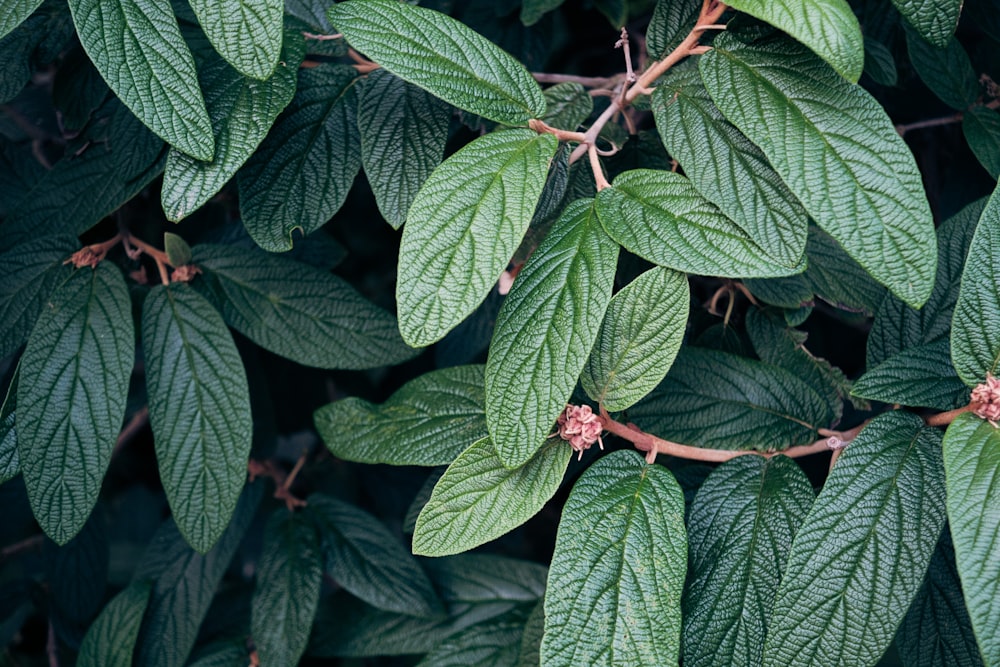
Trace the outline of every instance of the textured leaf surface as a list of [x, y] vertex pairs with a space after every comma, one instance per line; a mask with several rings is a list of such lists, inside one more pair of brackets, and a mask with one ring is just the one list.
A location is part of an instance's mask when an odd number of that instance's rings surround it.
[[20, 465], [17, 447], [17, 438], [15, 425], [16, 415], [16, 397], [18, 377], [17, 369], [6, 391], [3, 402], [0, 406], [0, 485], [12, 479], [20, 473]]
[[964, 135], [969, 146], [977, 158], [993, 179], [1000, 177], [1000, 115], [996, 111], [983, 106], [977, 106], [964, 112], [962, 126]]
[[542, 120], [551, 126], [572, 131], [577, 129], [590, 115], [593, 110], [593, 100], [587, 91], [581, 84], [574, 82], [563, 82], [547, 88], [544, 92], [547, 108]]
[[956, 561], [966, 605], [984, 662], [989, 667], [1000, 665], [1000, 638], [995, 631], [1000, 625], [1000, 609], [996, 603], [1000, 593], [1000, 543], [996, 540], [1000, 529], [1000, 515], [995, 510], [1000, 502], [1000, 481], [996, 475], [1000, 463], [1000, 429], [969, 413], [961, 415], [949, 426], [944, 439], [943, 450], [947, 496], [947, 512], [954, 544]]
[[214, 642], [206, 647], [197, 651], [192, 661], [188, 663], [187, 667], [244, 667], [249, 659], [247, 646], [245, 640], [223, 640]]
[[523, 621], [518, 618], [503, 617], [499, 619], [475, 625], [448, 638], [427, 655], [416, 667], [466, 667], [471, 664], [481, 667], [515, 667], [520, 652], [520, 641], [524, 627]]
[[81, 43], [102, 76], [121, 101], [148, 127], [165, 141], [197, 160], [210, 160], [215, 149], [212, 128], [201, 91], [193, 57], [181, 34], [168, 0], [116, 0], [112, 2], [97, 0], [71, 0], [69, 4]]
[[700, 194], [688, 179], [679, 174], [659, 170], [637, 169], [625, 172], [616, 177], [612, 186], [601, 191], [597, 198], [597, 212], [608, 234], [630, 251], [654, 263], [681, 271], [704, 275], [730, 277], [769, 277], [793, 274], [801, 270], [800, 261], [784, 262], [771, 256], [740, 227]]
[[442, 607], [429, 579], [418, 563], [397, 538], [374, 516], [352, 505], [328, 496], [314, 494], [309, 497], [307, 511], [319, 527], [326, 572], [342, 587], [376, 608], [417, 616], [427, 617], [442, 613]]
[[450, 555], [466, 551], [504, 535], [537, 514], [558, 489], [572, 454], [572, 449], [562, 439], [551, 439], [527, 462], [518, 468], [508, 469], [500, 459], [493, 443], [488, 437], [476, 442], [458, 456], [437, 483], [429, 500], [418, 517], [413, 538], [413, 552], [418, 555], [435, 556]]
[[84, 637], [76, 663], [80, 667], [131, 667], [134, 649], [143, 616], [149, 600], [152, 584], [148, 581], [137, 581], [132, 583], [111, 600], [91, 626]]
[[895, 61], [891, 50], [883, 43], [873, 38], [866, 36], [864, 40], [865, 54], [865, 67], [864, 72], [870, 76], [876, 83], [887, 86], [895, 86], [898, 80], [898, 75]]
[[226, 529], [244, 485], [253, 432], [249, 391], [242, 361], [223, 319], [208, 301], [185, 283], [155, 286], [145, 298], [142, 317], [142, 336], [150, 419], [161, 479], [177, 526], [188, 542], [201, 553], [207, 552]]
[[911, 26], [919, 32], [923, 38], [938, 47], [944, 47], [956, 29], [962, 5], [962, 0], [891, 0], [893, 4]]
[[95, 504], [123, 420], [130, 373], [134, 362], [134, 330], [128, 291], [119, 268], [103, 262], [95, 268], [77, 269], [51, 296], [32, 331], [20, 363], [16, 402], [18, 454], [33, 513], [45, 532], [58, 544], [64, 544], [81, 529]]
[[11, 0], [5, 7], [5, 13], [0, 19], [0, 39], [8, 34], [24, 21], [42, 4], [43, 0]]
[[291, 103], [277, 120], [259, 149], [255, 151], [238, 175], [241, 213], [247, 230], [261, 248], [274, 252], [289, 250], [293, 244], [293, 230], [307, 236], [325, 224], [342, 205], [360, 168], [361, 158], [356, 123], [357, 71], [346, 65], [326, 65], [300, 71], [298, 88]]
[[480, 137], [444, 161], [426, 181], [410, 207], [401, 242], [397, 288], [399, 324], [404, 340], [414, 346], [425, 346], [437, 341], [464, 319], [484, 300], [517, 248], [528, 226], [544, 185], [549, 162], [556, 152], [557, 140], [551, 135], [538, 135], [530, 130], [503, 130]]
[[656, 60], [661, 59], [678, 46], [695, 26], [698, 17], [701, 4], [698, 0], [658, 0], [655, 7], [646, 32], [646, 46], [649, 56]]
[[449, 464], [472, 443], [487, 436], [484, 405], [484, 366], [458, 366], [429, 372], [407, 383], [380, 406], [357, 398], [347, 398], [329, 404], [317, 410], [314, 416], [316, 427], [330, 451], [339, 458], [360, 463], [433, 466]]
[[841, 79], [825, 64], [798, 46], [773, 40], [765, 47], [743, 45], [723, 34], [700, 62], [700, 69], [709, 93], [724, 115], [759, 146], [788, 186], [820, 226], [838, 240], [845, 250], [878, 280], [911, 305], [918, 307], [927, 300], [933, 285], [936, 254], [933, 221], [914, 158], [879, 103], [864, 90]]
[[920, 78], [935, 95], [948, 105], [959, 110], [964, 110], [976, 100], [980, 88], [975, 71], [963, 46], [952, 36], [944, 48], [937, 48], [912, 31], [906, 31], [906, 36], [908, 51], [911, 61]]
[[875, 665], [888, 646], [920, 586], [944, 522], [944, 484], [939, 432], [925, 427], [917, 415], [895, 412], [876, 417], [840, 456], [817, 499], [796, 534], [774, 605], [764, 652], [764, 667], [791, 665]]
[[684, 336], [688, 317], [690, 293], [686, 275], [659, 266], [640, 275], [611, 299], [597, 338], [580, 380], [590, 398], [604, 405], [610, 411], [625, 410], [652, 391], [663, 379], [673, 362]]
[[355, 0], [336, 4], [327, 12], [330, 20], [352, 46], [398, 77], [417, 85], [454, 106], [505, 125], [525, 125], [529, 119], [541, 117], [545, 111], [545, 102], [540, 88], [523, 65], [484, 37], [455, 20], [441, 13], [388, 0]]
[[191, 0], [191, 5], [205, 34], [220, 55], [241, 74], [263, 80], [272, 75], [278, 63], [282, 40], [284, 2], [280, 0]]
[[702, 484], [691, 506], [688, 525], [691, 577], [684, 594], [683, 655], [685, 665], [714, 667], [722, 662], [749, 667], [761, 664], [765, 635], [774, 599], [792, 540], [814, 500], [814, 494], [809, 480], [793, 460], [782, 456], [766, 459], [756, 456], [742, 456], [725, 463], [714, 470]]
[[869, 370], [854, 383], [852, 395], [887, 403], [935, 408], [939, 410], [951, 410], [965, 405], [969, 398], [969, 389], [958, 376], [951, 363], [950, 346], [947, 339], [941, 339], [932, 343], [910, 347]]
[[357, 369], [396, 364], [413, 357], [417, 353], [402, 342], [392, 315], [368, 301], [344, 280], [325, 271], [297, 262], [244, 248], [203, 244], [194, 248], [194, 260], [204, 273], [205, 282], [196, 283], [197, 287], [210, 296], [228, 324], [264, 348], [303, 365], [325, 368]]
[[687, 566], [687, 542], [684, 525], [684, 502], [682, 492], [670, 472], [662, 467], [648, 465], [633, 451], [617, 451], [602, 458], [584, 472], [574, 486], [561, 516], [545, 597], [545, 632], [541, 649], [542, 664], [557, 667], [563, 665], [677, 665], [681, 630], [681, 594]]
[[532, 610], [525, 624], [521, 639], [519, 656], [515, 667], [540, 667], [540, 649], [544, 631], [544, 600]]

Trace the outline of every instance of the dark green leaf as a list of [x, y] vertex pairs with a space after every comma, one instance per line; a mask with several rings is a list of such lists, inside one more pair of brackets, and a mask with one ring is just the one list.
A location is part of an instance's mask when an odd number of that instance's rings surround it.
[[133, 663], [133, 651], [139, 632], [140, 626], [152, 589], [152, 582], [145, 580], [133, 582], [110, 601], [91, 626], [83, 640], [76, 664], [80, 667], [130, 667]]
[[0, 17], [0, 38], [4, 37], [12, 31], [23, 22], [42, 4], [43, 0], [12, 0], [5, 8], [5, 14]]
[[581, 84], [573, 82], [563, 82], [547, 88], [544, 92], [546, 103], [546, 112], [542, 119], [546, 123], [557, 128], [574, 131], [590, 116], [593, 110], [593, 100], [587, 91]]
[[418, 517], [423, 508], [429, 500], [438, 481], [447, 469], [447, 466], [441, 465], [433, 468], [408, 506], [403, 522], [402, 529], [403, 533], [411, 535], [413, 534]]
[[823, 300], [841, 309], [869, 314], [875, 312], [886, 296], [886, 290], [872, 278], [868, 272], [846, 253], [841, 244], [831, 236], [817, 227], [810, 226], [807, 248], [807, 253], [809, 264], [804, 276], [812, 291]]
[[104, 515], [99, 505], [79, 533], [65, 545], [59, 546], [48, 540], [43, 543], [42, 557], [51, 603], [50, 612], [59, 620], [74, 625], [85, 626], [101, 608], [108, 580], [109, 562], [109, 537]]
[[885, 44], [865, 35], [864, 41], [865, 55], [865, 63], [864, 72], [870, 76], [876, 83], [886, 86], [895, 86], [898, 79], [896, 65], [891, 51]]
[[3, 402], [0, 406], [0, 485], [12, 479], [20, 473], [20, 465], [17, 448], [17, 438], [15, 426], [16, 412], [16, 396], [19, 371], [16, 370], [6, 391]]
[[226, 641], [218, 641], [197, 651], [193, 659], [186, 667], [245, 667], [249, 661], [247, 645], [245, 640], [237, 639]]
[[920, 78], [935, 95], [948, 105], [959, 110], [965, 109], [975, 101], [979, 94], [979, 85], [975, 71], [963, 46], [954, 37], [948, 38], [945, 48], [937, 48], [926, 41], [914, 31], [907, 30], [906, 35], [908, 51], [913, 66]]
[[277, 66], [282, 42], [283, 12], [284, 1], [277, 0], [190, 0], [191, 7], [194, 11], [203, 30], [212, 44], [228, 63], [244, 75], [263, 80], [271, 76]]
[[178, 267], [186, 265], [190, 263], [192, 259], [191, 249], [181, 236], [165, 231], [163, 243], [168, 262], [174, 267]]
[[515, 667], [519, 654], [524, 625], [522, 619], [507, 616], [475, 625], [450, 636], [436, 647], [416, 667], [466, 667], [473, 664], [479, 667]]
[[540, 650], [544, 632], [544, 601], [537, 604], [531, 612], [525, 624], [520, 645], [520, 651], [516, 667], [540, 667]]
[[891, 0], [893, 4], [911, 26], [915, 28], [923, 38], [939, 48], [943, 48], [951, 37], [957, 26], [962, 5], [962, 0]]
[[948, 339], [940, 339], [934, 342], [910, 347], [892, 356], [867, 372], [855, 382], [852, 393], [857, 396], [886, 403], [935, 408], [939, 410], [951, 410], [965, 405], [969, 398], [969, 389], [958, 376], [951, 362], [950, 347]]
[[697, 0], [658, 0], [655, 7], [646, 32], [646, 49], [651, 59], [660, 60], [678, 46], [695, 26], [702, 3]]
[[524, 0], [521, 7], [520, 14], [520, 19], [525, 26], [531, 26], [538, 22], [544, 14], [557, 8], [563, 4], [564, 0]]
[[996, 111], [984, 106], [975, 106], [964, 113], [962, 126], [964, 135], [969, 146], [977, 158], [993, 179], [1000, 177], [1000, 115]]

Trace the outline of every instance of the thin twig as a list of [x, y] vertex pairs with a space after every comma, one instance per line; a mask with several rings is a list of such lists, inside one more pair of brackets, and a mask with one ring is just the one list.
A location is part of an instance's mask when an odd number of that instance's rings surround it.
[[584, 140], [584, 133], [564, 130], [553, 127], [538, 119], [531, 119], [528, 124], [529, 128], [540, 134], [545, 133], [551, 134], [561, 141], [574, 142], [580, 142]]
[[976, 404], [970, 404], [957, 409], [928, 416], [923, 419], [928, 426], [945, 426], [950, 424], [961, 414], [972, 411], [976, 408]]
[[578, 83], [583, 86], [589, 88], [602, 88], [613, 87], [620, 78], [620, 75], [612, 77], [592, 77], [553, 73], [532, 72], [532, 76], [540, 83]]
[[37, 534], [3, 548], [0, 552], [0, 562], [26, 551], [41, 547], [44, 541], [44, 535]]
[[314, 40], [319, 41], [328, 41], [340, 39], [344, 36], [340, 33], [332, 34], [329, 35], [319, 34], [303, 31], [302, 33], [305, 38]]
[[598, 192], [611, 186], [604, 175], [597, 149], [595, 145], [591, 145], [588, 150], [588, 154], [595, 181], [596, 188]]
[[56, 639], [56, 635], [53, 622], [49, 618], [46, 646], [46, 651], [49, 667], [59, 667], [58, 646]]
[[148, 406], [144, 406], [135, 413], [122, 430], [118, 437], [112, 454], [112, 458], [120, 454], [121, 450], [145, 427], [149, 420], [149, 410]]

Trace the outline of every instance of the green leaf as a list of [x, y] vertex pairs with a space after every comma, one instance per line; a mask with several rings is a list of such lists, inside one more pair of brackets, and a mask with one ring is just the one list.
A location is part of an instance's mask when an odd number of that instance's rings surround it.
[[361, 161], [356, 120], [358, 71], [347, 65], [326, 65], [300, 71], [295, 97], [275, 123], [267, 137], [238, 173], [241, 212], [246, 229], [259, 246], [271, 252], [280, 252], [293, 248], [293, 231], [308, 235], [320, 228], [340, 209], [360, 168]]
[[580, 379], [582, 386], [592, 400], [602, 403], [609, 411], [624, 411], [652, 391], [663, 379], [673, 362], [684, 336], [689, 310], [690, 292], [685, 274], [655, 266], [636, 278], [612, 298], [605, 314], [600, 330]]
[[0, 38], [4, 37], [11, 32], [29, 17], [42, 4], [43, 0], [12, 0], [5, 8], [5, 12], [4, 16], [0, 17]]
[[317, 430], [332, 453], [339, 458], [355, 462], [375, 464], [434, 466], [448, 464], [471, 443], [487, 436], [484, 405], [484, 366], [453, 367], [429, 372], [407, 383], [382, 404], [378, 405], [353, 397], [333, 402], [317, 410], [314, 415]]
[[868, 371], [856, 381], [852, 391], [853, 395], [886, 403], [935, 408], [939, 410], [951, 410], [965, 405], [969, 398], [969, 389], [958, 376], [951, 362], [950, 347], [948, 339], [940, 339], [932, 343], [910, 347], [884, 361]]
[[427, 556], [444, 556], [466, 551], [504, 535], [537, 514], [559, 488], [573, 451], [560, 439], [551, 439], [525, 464], [512, 470], [504, 466], [491, 439], [483, 438], [461, 453], [438, 481], [430, 498], [418, 517], [413, 537], [413, 553]]
[[540, 667], [540, 650], [544, 632], [544, 601], [537, 604], [531, 612], [525, 624], [520, 643], [520, 651], [516, 667]]
[[823, 300], [841, 309], [868, 314], [874, 313], [884, 301], [887, 291], [872, 278], [870, 274], [844, 251], [843, 246], [831, 236], [815, 226], [810, 226], [807, 248], [809, 266], [804, 275], [811, 290]]
[[413, 357], [417, 353], [402, 342], [392, 315], [368, 301], [344, 280], [325, 271], [304, 264], [251, 249], [204, 244], [194, 247], [194, 261], [204, 272], [205, 282], [198, 281], [195, 286], [209, 296], [229, 325], [262, 347], [301, 364], [321, 368], [360, 369], [396, 364]]
[[957, 26], [962, 5], [962, 0], [892, 0], [892, 3], [908, 23], [926, 40], [939, 48], [943, 48], [954, 33]]
[[519, 656], [521, 637], [523, 633], [524, 624], [521, 618], [506, 616], [498, 619], [478, 624], [452, 635], [436, 647], [418, 663], [416, 667], [466, 667], [473, 664], [479, 667], [514, 667]]
[[1000, 286], [995, 278], [1000, 274], [1000, 186], [997, 187], [982, 213], [970, 244], [952, 320], [951, 343], [952, 360], [959, 376], [970, 387], [982, 382], [987, 374], [1000, 375]]
[[993, 179], [1000, 177], [1000, 114], [986, 106], [976, 106], [964, 112], [962, 126], [964, 135], [969, 146], [976, 157]]
[[865, 65], [864, 72], [870, 76], [876, 83], [886, 86], [895, 86], [898, 79], [896, 64], [891, 51], [885, 44], [873, 38], [865, 36], [864, 40], [865, 56]]
[[734, 9], [747, 13], [780, 29], [803, 44], [824, 60], [848, 81], [856, 83], [860, 77], [864, 66], [864, 47], [860, 24], [847, 0], [813, 0], [809, 3], [795, 0], [734, 0], [729, 3]]
[[279, 510], [272, 515], [265, 530], [263, 548], [258, 566], [256, 587], [253, 594], [251, 628], [253, 639], [263, 665], [297, 665], [306, 648], [312, 623], [316, 614], [323, 574], [319, 540], [315, 526], [301, 515]]
[[191, 0], [190, 4], [196, 15], [199, 23], [211, 43], [224, 59], [243, 75], [263, 80], [271, 76], [277, 67], [282, 43], [283, 15], [283, 0]]
[[644, 429], [675, 441], [702, 447], [775, 451], [814, 440], [818, 429], [832, 424], [832, 415], [826, 400], [800, 378], [783, 368], [718, 351], [685, 346], [681, 350], [666, 378], [652, 394], [629, 410], [629, 418]]
[[16, 395], [18, 454], [31, 508], [44, 531], [58, 544], [65, 544], [82, 528], [96, 501], [124, 416], [130, 374], [134, 361], [134, 330], [128, 291], [119, 268], [104, 262], [93, 268], [78, 269], [54, 291], [33, 328], [20, 363], [20, 379]]
[[247, 645], [245, 640], [235, 639], [217, 641], [197, 651], [191, 662], [186, 667], [245, 667], [249, 661]]
[[89, 629], [84, 637], [76, 663], [80, 667], [130, 667], [133, 663], [133, 653], [143, 616], [149, 601], [153, 583], [147, 580], [133, 582], [108, 603]]
[[605, 456], [587, 469], [574, 485], [561, 517], [545, 597], [545, 632], [541, 649], [542, 664], [557, 667], [563, 665], [677, 665], [680, 643], [681, 617], [681, 596], [687, 565], [687, 542], [684, 525], [684, 501], [680, 487], [666, 468], [647, 464], [633, 451], [618, 451]]
[[646, 47], [648, 55], [655, 60], [659, 60], [663, 58], [679, 45], [696, 25], [702, 3], [697, 0], [658, 0], [655, 7], [646, 32]]
[[910, 59], [919, 77], [936, 96], [953, 108], [963, 110], [976, 101], [980, 91], [979, 83], [974, 69], [964, 48], [954, 37], [948, 39], [945, 48], [936, 48], [913, 31], [906, 30], [906, 39]]
[[724, 118], [709, 96], [695, 67], [673, 70], [658, 86], [653, 96], [653, 109], [659, 133], [668, 152], [678, 160], [695, 189], [716, 206], [770, 256], [791, 267], [800, 261], [806, 245], [808, 216], [759, 149]]
[[168, 262], [175, 267], [179, 267], [189, 264], [192, 260], [192, 255], [190, 247], [183, 238], [170, 232], [165, 232], [163, 243]]
[[546, 103], [546, 111], [541, 120], [554, 127], [574, 131], [593, 113], [593, 100], [587, 91], [581, 84], [574, 82], [562, 82], [547, 88], [544, 92]]
[[16, 370], [6, 391], [3, 402], [0, 406], [0, 485], [12, 479], [20, 473], [20, 465], [17, 447], [17, 438], [15, 426], [16, 414], [16, 396], [19, 373], [19, 369]]
[[201, 91], [193, 57], [182, 36], [168, 0], [116, 0], [112, 2], [97, 0], [70, 0], [69, 4], [81, 43], [103, 78], [118, 97], [149, 129], [180, 151], [197, 160], [211, 160], [215, 149], [212, 128]]
[[801, 271], [801, 261], [786, 262], [771, 256], [742, 229], [699, 193], [689, 180], [680, 174], [657, 170], [635, 169], [616, 176], [613, 186], [598, 192], [596, 207], [602, 223], [610, 236], [630, 251], [654, 263], [681, 271], [704, 275], [728, 277], [767, 277], [787, 275]]
[[525, 125], [529, 119], [541, 117], [545, 110], [545, 101], [540, 88], [523, 65], [484, 37], [455, 20], [438, 12], [389, 0], [356, 0], [336, 4], [327, 11], [330, 20], [352, 46], [393, 74], [424, 89], [454, 106], [505, 125]]
[[91, 515], [81, 531], [65, 545], [59, 547], [49, 540], [43, 541], [42, 556], [43, 570], [51, 602], [50, 613], [57, 621], [72, 626], [83, 626], [94, 618], [101, 608], [107, 585], [109, 562], [109, 537], [103, 509], [99, 505]]
[[539, 21], [545, 13], [549, 12], [559, 7], [563, 4], [564, 0], [524, 0], [521, 5], [519, 17], [524, 26], [529, 26], [533, 25]]
[[876, 417], [843, 452], [795, 537], [774, 606], [764, 651], [763, 666], [875, 665], [889, 644], [919, 588], [944, 523], [944, 484], [939, 431], [924, 428], [922, 419], [912, 414], [893, 412]]
[[[397, 289], [399, 324], [404, 340], [415, 347], [433, 344], [468, 316], [485, 298], [513, 255], [525, 233], [545, 183], [548, 165], [557, 148], [557, 140], [550, 134], [539, 135], [530, 130], [516, 129], [495, 132], [478, 138], [445, 160], [430, 176], [417, 194], [409, 210], [400, 248]], [[360, 3], [337, 4], [334, 9]]]
[[619, 248], [604, 232], [594, 211], [593, 200], [578, 200], [568, 206], [518, 276], [499, 313], [486, 366], [486, 420], [500, 460], [508, 467], [518, 467], [530, 459], [545, 440], [558, 416], [565, 409], [596, 338], [611, 296]]
[[422, 89], [380, 69], [369, 73], [361, 92], [357, 113], [361, 139], [361, 159], [381, 213], [394, 229], [400, 228], [419, 189], [443, 159], [451, 112], [448, 106]]
[[249, 391], [242, 361], [230, 333], [218, 312], [186, 283], [154, 286], [145, 299], [142, 315], [142, 336], [150, 419], [161, 478], [174, 518], [182, 535], [199, 552], [206, 553], [226, 529], [244, 485], [253, 432]]
[[685, 665], [706, 666], [725, 664], [752, 666], [761, 664], [764, 641], [773, 603], [793, 538], [814, 500], [812, 485], [794, 460], [781, 456], [768, 459], [757, 456], [740, 456], [716, 468], [702, 484], [691, 507], [688, 526], [691, 576], [684, 595], [683, 656]]
[[804, 49], [788, 42], [770, 41], [766, 47], [744, 45], [727, 35], [720, 35], [711, 51], [700, 59], [700, 70], [710, 95], [726, 117], [758, 145], [812, 218], [843, 245], [844, 249], [878, 280], [911, 305], [918, 307], [928, 299], [933, 285], [936, 254], [933, 221], [914, 158], [879, 103], [864, 90], [845, 81]]
[[319, 527], [326, 572], [342, 587], [376, 608], [417, 616], [428, 617], [440, 614], [443, 609], [430, 581], [416, 560], [411, 556], [400, 542], [376, 517], [352, 505], [328, 496], [313, 494], [309, 497], [306, 512]]
[[944, 438], [943, 450], [947, 496], [947, 512], [954, 544], [956, 561], [965, 601], [984, 663], [990, 667], [1000, 664], [1000, 640], [995, 631], [1000, 623], [1000, 609], [996, 602], [1000, 593], [1000, 544], [996, 539], [1000, 526], [1000, 517], [994, 510], [1000, 501], [1000, 482], [996, 474], [1000, 461], [1000, 429], [970, 413], [960, 414], [948, 428]]

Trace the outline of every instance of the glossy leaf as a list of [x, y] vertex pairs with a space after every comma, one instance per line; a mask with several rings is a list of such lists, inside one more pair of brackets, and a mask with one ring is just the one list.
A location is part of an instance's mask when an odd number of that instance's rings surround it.
[[397, 299], [400, 331], [409, 345], [425, 346], [437, 341], [469, 315], [485, 298], [513, 255], [525, 233], [544, 185], [549, 161], [555, 154], [557, 140], [551, 135], [539, 135], [529, 130], [503, 130], [480, 137], [445, 160], [427, 179], [410, 207], [401, 242], [397, 288]]
[[3, 401], [0, 405], [0, 485], [17, 476], [20, 472], [20, 465], [17, 447], [17, 438], [15, 425], [16, 415], [16, 398], [18, 378], [18, 372], [16, 369], [9, 385], [6, 390]]
[[5, 7], [5, 15], [0, 18], [0, 38], [4, 37], [11, 32], [23, 22], [42, 4], [43, 0], [13, 0]]
[[191, 5], [205, 34], [216, 50], [231, 65], [243, 75], [263, 80], [271, 76], [277, 67], [282, 40], [284, 2], [278, 0], [191, 0]]
[[657, 0], [646, 33], [646, 49], [651, 58], [657, 60], [662, 59], [678, 46], [696, 25], [702, 3], [697, 0]]
[[852, 393], [856, 396], [887, 403], [935, 408], [939, 410], [951, 410], [965, 405], [969, 398], [969, 389], [958, 376], [951, 362], [949, 340], [941, 339], [932, 343], [910, 347], [869, 370], [855, 382]]
[[133, 663], [133, 653], [144, 612], [148, 604], [152, 585], [150, 581], [141, 580], [133, 582], [108, 603], [87, 632], [82, 642], [76, 664], [80, 667], [130, 667]]
[[957, 26], [962, 5], [962, 0], [892, 0], [892, 3], [908, 23], [919, 32], [921, 36], [932, 44], [940, 48], [944, 47], [953, 34]]
[[962, 129], [967, 142], [976, 157], [993, 179], [1000, 177], [1000, 115], [996, 111], [983, 106], [976, 106], [963, 113]]
[[944, 48], [938, 48], [930, 44], [913, 31], [906, 31], [907, 46], [910, 59], [919, 77], [936, 96], [954, 109], [964, 110], [978, 98], [980, 86], [975, 71], [963, 46], [953, 36], [948, 40]]
[[882, 415], [871, 422], [840, 456], [822, 490], [796, 534], [773, 609], [764, 652], [763, 666], [808, 665], [875, 665], [888, 646], [920, 586], [944, 522], [944, 484], [939, 431], [925, 428], [921, 419], [913, 414], [895, 412]]
[[508, 467], [519, 467], [533, 456], [551, 431], [558, 416], [565, 409], [599, 331], [601, 320], [610, 301], [619, 248], [605, 233], [595, 213], [592, 200], [578, 200], [568, 206], [519, 274], [499, 313], [486, 366], [486, 417], [489, 430], [500, 459]]
[[681, 595], [687, 567], [687, 541], [685, 532], [683, 495], [672, 475], [663, 467], [647, 464], [633, 451], [619, 451], [607, 455], [588, 468], [576, 482], [562, 513], [545, 596], [545, 632], [541, 649], [541, 664], [554, 667], [565, 665], [677, 665], [680, 645]]
[[433, 556], [450, 555], [466, 551], [504, 535], [537, 514], [558, 489], [572, 455], [572, 450], [567, 443], [559, 439], [551, 439], [525, 464], [512, 470], [505, 466], [489, 437], [474, 443], [457, 457], [437, 483], [431, 496], [418, 517], [413, 538], [413, 552], [418, 555]]
[[491, 42], [454, 19], [435, 11], [387, 0], [355, 0], [336, 4], [327, 12], [331, 22], [352, 46], [398, 77], [417, 85], [454, 106], [503, 124], [524, 126], [530, 118], [540, 118], [546, 109], [541, 90], [524, 66]]
[[142, 316], [142, 336], [150, 419], [161, 478], [174, 518], [182, 535], [199, 552], [206, 553], [225, 530], [244, 485], [253, 432], [249, 390], [242, 361], [223, 319], [208, 301], [184, 283], [155, 286], [145, 298]]
[[360, 463], [433, 466], [448, 464], [471, 443], [487, 436], [484, 405], [484, 369], [482, 365], [455, 367], [429, 372], [407, 383], [380, 406], [357, 398], [345, 398], [322, 407], [314, 415], [316, 427], [330, 451], [339, 458]]
[[20, 464], [32, 510], [43, 529], [57, 544], [65, 544], [82, 528], [96, 501], [124, 416], [130, 374], [134, 361], [134, 333], [129, 295], [119, 268], [102, 262], [94, 268], [80, 268], [54, 290], [32, 331], [20, 363], [17, 397], [17, 435]]

